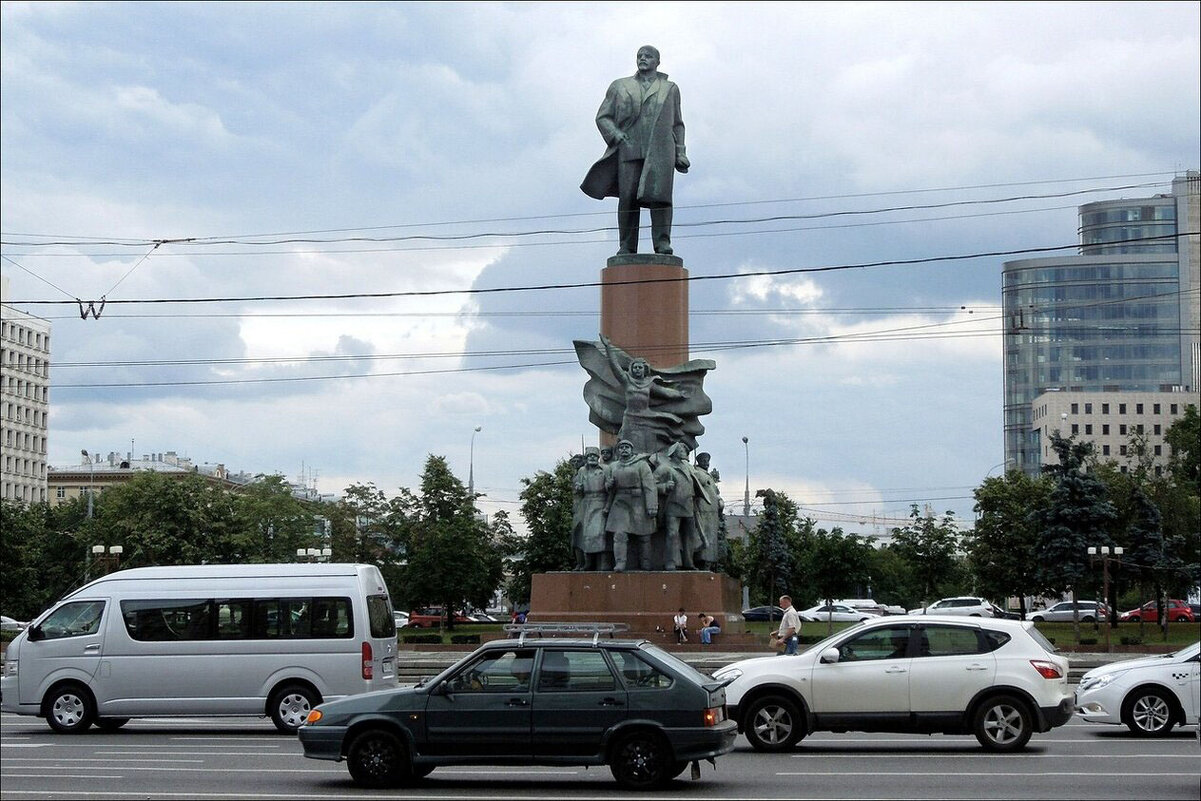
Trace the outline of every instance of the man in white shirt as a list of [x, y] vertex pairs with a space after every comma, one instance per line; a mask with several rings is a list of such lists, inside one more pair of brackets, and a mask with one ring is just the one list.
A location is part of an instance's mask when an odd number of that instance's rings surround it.
[[779, 598], [779, 606], [784, 610], [783, 615], [778, 631], [772, 635], [776, 645], [783, 643], [785, 655], [796, 655], [798, 651], [799, 635], [801, 628], [801, 621], [799, 615], [792, 605], [792, 600], [790, 596], [784, 595]]

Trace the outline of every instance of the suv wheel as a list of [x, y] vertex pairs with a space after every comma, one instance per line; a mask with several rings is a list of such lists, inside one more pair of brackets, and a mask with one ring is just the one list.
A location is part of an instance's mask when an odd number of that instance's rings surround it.
[[301, 685], [293, 684], [282, 688], [274, 694], [269, 702], [270, 715], [277, 729], [282, 732], [292, 734], [296, 732], [305, 721], [312, 708], [320, 703], [320, 697], [313, 691]]
[[403, 784], [413, 776], [405, 746], [397, 735], [382, 729], [369, 729], [356, 736], [347, 750], [347, 763], [349, 771], [356, 784], [364, 787], [376, 789], [393, 787]]
[[1124, 703], [1122, 710], [1122, 720], [1132, 733], [1138, 736], [1166, 736], [1174, 725], [1173, 704], [1163, 691], [1155, 688], [1141, 688], [1130, 695]]
[[57, 733], [74, 734], [83, 733], [91, 726], [95, 716], [94, 703], [89, 692], [79, 685], [69, 684], [60, 687], [48, 694], [43, 704], [48, 725]]
[[973, 727], [975, 735], [982, 746], [989, 750], [1001, 752], [1018, 750], [1024, 747], [1032, 735], [1032, 721], [1024, 703], [1012, 696], [1002, 695], [987, 699], [976, 711]]
[[670, 758], [669, 749], [657, 735], [647, 732], [636, 732], [620, 739], [614, 746], [610, 763], [610, 769], [619, 786], [625, 789], [642, 790], [659, 787], [666, 784], [678, 774], [674, 772], [677, 763]]
[[782, 696], [766, 696], [755, 701], [748, 707], [744, 719], [744, 735], [755, 750], [765, 752], [778, 752], [790, 750], [805, 734], [804, 726], [798, 708], [794, 702]]

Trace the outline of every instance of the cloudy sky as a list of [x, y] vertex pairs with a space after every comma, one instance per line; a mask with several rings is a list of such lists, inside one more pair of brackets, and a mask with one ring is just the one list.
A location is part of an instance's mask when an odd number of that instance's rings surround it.
[[[50, 463], [78, 464], [80, 450], [178, 454], [252, 473], [278, 472], [336, 494], [353, 482], [415, 487], [427, 454], [443, 455], [466, 482], [474, 434], [474, 475], [484, 511], [517, 510], [521, 480], [594, 442], [571, 340], [597, 338], [600, 271], [616, 249], [615, 202], [590, 200], [577, 185], [604, 148], [593, 119], [609, 81], [633, 72], [637, 47], [653, 43], [681, 93], [691, 171], [676, 180], [674, 247], [691, 274], [691, 356], [717, 360], [705, 386], [714, 403], [700, 447], [712, 453], [727, 502], [741, 511], [744, 486], [783, 489], [819, 521], [879, 535], [915, 503], [971, 521], [971, 489], [1002, 463], [1000, 276], [1003, 260], [1073, 252], [1080, 203], [1169, 192], [1171, 178], [1201, 161], [1198, 3], [43, 3], [4, 3], [0, 14], [0, 224], [10, 305], [53, 322]], [[99, 319], [81, 319], [78, 303], [104, 300]]]

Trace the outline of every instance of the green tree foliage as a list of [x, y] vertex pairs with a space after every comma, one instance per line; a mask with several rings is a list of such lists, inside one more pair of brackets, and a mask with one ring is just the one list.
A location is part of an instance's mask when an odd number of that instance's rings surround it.
[[506, 585], [506, 594], [513, 603], [520, 605], [530, 602], [532, 574], [570, 570], [575, 563], [570, 541], [573, 522], [573, 507], [574, 497], [572, 486], [576, 468], [567, 460], [559, 460], [552, 472], [540, 471], [532, 478], [522, 478], [521, 513], [527, 524], [528, 534], [523, 538], [509, 537], [506, 550], [511, 556], [510, 577]]
[[[397, 527], [404, 522], [404, 510], [410, 497], [407, 490], [402, 489], [398, 499], [391, 500], [372, 483], [356, 484], [347, 487], [341, 499], [334, 504], [331, 513], [331, 548], [337, 561], [386, 565], [395, 562], [401, 547], [401, 535]], [[391, 592], [397, 577], [385, 575]]]
[[[398, 567], [404, 596], [412, 603], [417, 602], [441, 604], [448, 611], [458, 610], [468, 605], [482, 607], [487, 605], [501, 578], [503, 564], [501, 551], [496, 544], [493, 531], [475, 511], [474, 502], [461, 481], [453, 475], [443, 457], [430, 455], [426, 461], [419, 496], [405, 492], [392, 508], [387, 530], [395, 533], [404, 553], [404, 563]], [[453, 627], [453, 615], [447, 621]]]
[[1105, 484], [1094, 474], [1085, 470], [1084, 461], [1091, 453], [1091, 443], [1078, 443], [1052, 432], [1050, 444], [1059, 458], [1059, 464], [1044, 465], [1043, 470], [1054, 482], [1048, 505], [1039, 516], [1040, 531], [1036, 555], [1040, 567], [1041, 583], [1048, 594], [1058, 595], [1070, 591], [1075, 601], [1079, 590], [1090, 585], [1086, 581], [1093, 573], [1086, 548], [1093, 546], [1114, 545], [1108, 532], [1117, 513], [1108, 499]]
[[[819, 601], [830, 601], [855, 594], [857, 588], [867, 584], [873, 560], [873, 548], [869, 540], [854, 534], [845, 534], [837, 527], [830, 531], [819, 529], [806, 538], [808, 546], [804, 554], [806, 584], [816, 595]], [[832, 633], [833, 620], [827, 622], [828, 633]]]
[[1034, 555], [1039, 542], [1039, 518], [1050, 502], [1051, 481], [1045, 477], [1033, 478], [1018, 470], [1013, 470], [1003, 476], [987, 478], [974, 492], [977, 520], [973, 531], [967, 538], [968, 562], [980, 594], [990, 598], [1001, 599], [1016, 595], [1020, 600], [1020, 611], [1025, 618], [1025, 597], [1039, 592], [1041, 588], [1039, 573]]
[[757, 490], [756, 496], [763, 499], [763, 509], [756, 528], [749, 536], [747, 546], [743, 549], [741, 571], [744, 582], [749, 588], [752, 604], [773, 604], [781, 594], [800, 594], [794, 588], [795, 580], [801, 575], [800, 564], [804, 546], [798, 522], [799, 514], [796, 504], [786, 494], [770, 489]]
[[1201, 419], [1196, 405], [1190, 404], [1185, 409], [1184, 416], [1176, 421], [1166, 430], [1164, 438], [1171, 449], [1169, 466], [1172, 475], [1179, 483], [1189, 486], [1194, 496], [1201, 495]]
[[908, 567], [915, 580], [914, 588], [923, 605], [933, 601], [957, 588], [963, 577], [964, 563], [961, 551], [961, 535], [955, 523], [953, 512], [947, 511], [941, 519], [936, 520], [932, 514], [922, 515], [915, 503], [910, 512], [911, 522], [905, 526], [892, 529], [891, 548]]
[[55, 508], [43, 503], [26, 506], [8, 500], [0, 501], [0, 584], [0, 606], [7, 615], [23, 620], [31, 619], [68, 592], [86, 582], [91, 542], [81, 536], [75, 536], [83, 519], [83, 502], [77, 500]]
[[320, 507], [295, 497], [285, 479], [278, 475], [268, 475], [252, 483], [234, 495], [236, 523], [235, 529], [236, 550], [244, 555], [245, 562], [279, 563], [293, 561], [298, 548], [315, 546], [314, 537], [321, 511]]

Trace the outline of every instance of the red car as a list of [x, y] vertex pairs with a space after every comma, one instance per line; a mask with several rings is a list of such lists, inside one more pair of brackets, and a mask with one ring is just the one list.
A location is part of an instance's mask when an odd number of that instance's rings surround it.
[[[1152, 600], [1144, 604], [1139, 608], [1122, 613], [1118, 619], [1123, 622], [1139, 622], [1144, 620], [1150, 622], [1158, 622], [1156, 601]], [[1166, 602], [1168, 622], [1175, 622], [1182, 621], [1193, 622], [1194, 618], [1191, 608], [1186, 602], [1176, 599], [1170, 599]]]
[[[440, 606], [430, 606], [415, 609], [410, 612], [406, 627], [411, 628], [441, 627], [446, 625], [446, 614], [444, 608]], [[454, 618], [454, 624], [468, 624], [476, 622], [461, 612], [456, 612]]]

